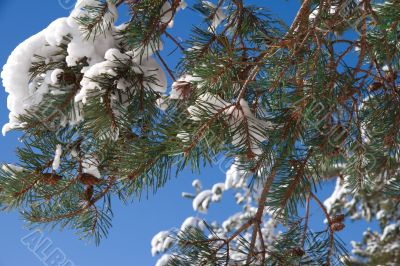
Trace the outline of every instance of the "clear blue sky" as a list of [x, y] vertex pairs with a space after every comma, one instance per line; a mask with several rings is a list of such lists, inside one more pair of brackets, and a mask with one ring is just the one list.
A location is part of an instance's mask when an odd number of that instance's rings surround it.
[[[109, 233], [109, 237], [103, 241], [99, 247], [81, 240], [70, 231], [44, 231], [44, 237], [48, 237], [52, 242], [49, 251], [58, 248], [77, 266], [104, 266], [108, 265], [123, 266], [127, 265], [140, 266], [154, 265], [157, 258], [151, 257], [150, 248], [150, 243], [152, 236], [162, 230], [179, 226], [187, 216], [196, 214], [192, 210], [191, 201], [181, 199], [181, 191], [192, 192], [191, 181], [197, 177], [189, 172], [184, 172], [176, 179], [172, 180], [154, 196], [150, 195], [148, 199], [125, 206], [121, 206], [116, 200], [114, 204], [114, 212], [113, 227]], [[68, 15], [69, 10], [62, 7], [59, 2], [63, 3], [70, 7], [76, 1], [72, 0], [45, 0], [37, 1], [15, 0], [0, 0], [0, 35], [2, 40], [0, 44], [0, 66], [4, 65], [10, 52], [22, 41], [46, 27], [50, 22], [57, 18]], [[0, 266], [39, 266], [46, 265], [21, 243], [21, 239], [31, 232], [23, 227], [23, 222], [17, 213], [0, 213]], [[246, 1], [250, 2], [263, 2], [275, 13], [279, 14], [284, 20], [289, 21], [294, 17], [299, 1], [292, 1], [276, 0], [274, 1]], [[6, 137], [0, 137], [0, 162], [17, 162], [14, 151], [18, 144], [18, 134], [10, 132]], [[209, 217], [221, 220], [231, 214], [236, 207], [230, 194], [227, 194], [226, 200], [210, 209]], [[186, 36], [184, 29], [188, 29], [189, 25], [198, 22], [190, 11], [179, 12], [173, 32], [178, 36]], [[226, 174], [217, 167], [206, 169], [201, 176], [205, 188], [216, 182], [223, 182]], [[353, 239], [359, 239], [365, 225], [349, 226], [341, 233], [341, 237], [347, 242]], [[6, 93], [1, 85], [0, 92], [0, 127], [8, 121], [8, 111], [6, 107]], [[313, 223], [321, 223], [322, 218], [317, 209], [313, 208]], [[329, 195], [334, 187], [332, 183], [320, 194]], [[177, 58], [172, 56], [169, 60], [173, 62]], [[171, 47], [167, 46], [165, 50], [170, 51]]]

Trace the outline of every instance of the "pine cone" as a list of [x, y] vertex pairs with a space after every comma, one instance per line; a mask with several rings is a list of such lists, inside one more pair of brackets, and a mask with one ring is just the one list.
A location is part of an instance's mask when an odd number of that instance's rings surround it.
[[303, 249], [299, 247], [296, 247], [292, 249], [292, 256], [300, 257], [304, 256], [305, 253]]
[[333, 223], [331, 226], [331, 230], [334, 231], [340, 231], [344, 229], [345, 225], [342, 223]]
[[345, 215], [343, 214], [339, 214], [334, 216], [331, 218], [332, 223], [342, 223], [344, 221], [345, 217]]
[[93, 186], [88, 186], [85, 191], [84, 193], [84, 197], [86, 201], [90, 201], [92, 199], [93, 193], [94, 191]]
[[83, 173], [78, 176], [78, 180], [83, 184], [90, 186], [97, 185], [100, 181], [101, 180], [91, 174], [87, 173]]
[[54, 173], [43, 173], [43, 182], [49, 185], [55, 186], [62, 178], [61, 176]]
[[375, 91], [382, 88], [383, 86], [384, 85], [380, 82], [373, 82], [373, 83], [368, 86], [370, 87], [368, 87], [370, 91]]
[[74, 73], [70, 72], [64, 72], [62, 78], [65, 83], [71, 85], [69, 84], [74, 84], [76, 81], [76, 77]]

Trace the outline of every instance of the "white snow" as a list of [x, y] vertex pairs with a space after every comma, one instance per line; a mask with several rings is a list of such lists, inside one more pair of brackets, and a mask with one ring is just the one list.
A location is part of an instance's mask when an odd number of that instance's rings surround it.
[[222, 223], [222, 227], [225, 231], [229, 232], [235, 229], [237, 229], [242, 225], [242, 221], [244, 222], [254, 216], [257, 210], [257, 209], [252, 207], [243, 212], [239, 212], [234, 214], [227, 219]]
[[172, 99], [183, 99], [185, 94], [184, 88], [186, 89], [187, 86], [189, 86], [194, 83], [201, 81], [201, 79], [200, 79], [188, 74], [187, 74], [185, 75], [184, 75], [174, 82], [173, 81], [171, 92], [170, 90], [169, 98]]
[[86, 173], [90, 174], [98, 178], [101, 178], [101, 175], [99, 171], [97, 166], [98, 164], [99, 163], [97, 158], [96, 158], [92, 155], [85, 155], [84, 159], [82, 160], [82, 164], [83, 172]]
[[226, 173], [225, 188], [225, 189], [236, 188], [241, 188], [246, 186], [246, 174], [244, 170], [240, 169], [239, 169], [237, 164], [232, 164], [231, 166]]
[[188, 142], [190, 141], [190, 137], [189, 133], [183, 131], [179, 133], [178, 132], [177, 137], [183, 141], [181, 142]]
[[328, 212], [330, 212], [332, 209], [335, 203], [341, 201], [343, 196], [349, 192], [344, 181], [339, 177], [337, 179], [335, 188], [331, 196], [324, 201], [324, 205], [326, 206]]
[[51, 81], [53, 85], [54, 85], [59, 83], [60, 77], [63, 73], [64, 71], [61, 69], [56, 69], [52, 71], [51, 77]]
[[[241, 99], [240, 102], [240, 110], [237, 106], [232, 106], [227, 112], [229, 116], [229, 121], [231, 125], [233, 131], [237, 132], [233, 137], [233, 145], [238, 146], [244, 146], [247, 141], [247, 138], [250, 138], [250, 148], [254, 154], [261, 154], [262, 150], [259, 144], [268, 139], [265, 133], [266, 129], [270, 127], [270, 124], [262, 120], [256, 118], [250, 109], [248, 104], [245, 100]], [[249, 136], [247, 136], [247, 128], [245, 131], [237, 130], [243, 123], [246, 123], [249, 130]]]
[[53, 170], [57, 170], [59, 168], [61, 156], [62, 154], [62, 146], [59, 144], [57, 144], [56, 147], [55, 155], [53, 160], [52, 167]]
[[[162, 24], [168, 23], [168, 27], [171, 28], [172, 28], [174, 24], [173, 17], [173, 12], [171, 4], [167, 1], [166, 1], [162, 7], [160, 11], [161, 18], [160, 20]], [[180, 10], [181, 8], [182, 10], [184, 9], [188, 6], [187, 5], [185, 1], [181, 1], [179, 4], [178, 9], [177, 7], [176, 12]]]
[[268, 243], [272, 243], [274, 241], [275, 237], [275, 231], [277, 224], [276, 220], [272, 218], [267, 221], [263, 223], [263, 227], [261, 229], [262, 233], [264, 237], [264, 242]]
[[[319, 13], [319, 6], [318, 6], [310, 13], [309, 18], [310, 21], [316, 20], [314, 19], [317, 17]], [[331, 5], [333, 6], [330, 7], [329, 14], [331, 15], [335, 14], [336, 10], [337, 10], [338, 6]]]
[[42, 95], [38, 95], [34, 98], [29, 99], [30, 96], [33, 96], [28, 87], [29, 79], [28, 71], [32, 61], [33, 55], [39, 53], [45, 44], [45, 32], [43, 31], [31, 37], [16, 47], [9, 57], [6, 64], [3, 69], [1, 76], [5, 90], [9, 95], [7, 101], [7, 106], [10, 111], [9, 118], [9, 123], [3, 126], [2, 132], [4, 136], [9, 130], [18, 127], [19, 123], [17, 119], [17, 116], [24, 113], [24, 109], [29, 108], [34, 102], [36, 97], [40, 99]]
[[[165, 73], [155, 59], [150, 57], [146, 58], [141, 57], [133, 52], [122, 53], [117, 49], [113, 48], [108, 50], [107, 50], [104, 57], [106, 61], [103, 61], [94, 65], [85, 71], [84, 77], [81, 82], [81, 91], [76, 95], [75, 100], [77, 102], [81, 101], [85, 104], [87, 101], [88, 93], [95, 91], [100, 89], [100, 85], [95, 82], [94, 77], [104, 74], [116, 77], [117, 73], [114, 71], [119, 62], [132, 63], [132, 70], [136, 73], [144, 75], [144, 78], [148, 77], [152, 77], [156, 80], [154, 84], [146, 81], [143, 83], [143, 87], [162, 93], [166, 92], [167, 80]], [[117, 89], [127, 89], [130, 85], [121, 83], [125, 81], [120, 81]]]
[[161, 23], [169, 23], [172, 19], [173, 14], [171, 5], [167, 0], [162, 7], [160, 11], [161, 19]]
[[[219, 7], [216, 11], [212, 11], [216, 13], [215, 14], [212, 19], [211, 26], [210, 24], [209, 31], [214, 32], [216, 29], [221, 23], [221, 22], [227, 18], [227, 16], [224, 11], [224, 9], [223, 7]], [[209, 1], [202, 1], [204, 7], [209, 8], [213, 10], [214, 10], [218, 7], [215, 4]]]
[[145, 78], [150, 76], [154, 77], [157, 81], [154, 85], [154, 83], [146, 82], [144, 83], [144, 87], [160, 93], [162, 94], [166, 92], [167, 82], [167, 78], [165, 73], [161, 67], [155, 59], [151, 57], [147, 58], [148, 59], [143, 58], [140, 63], [140, 67], [136, 68], [136, 73], [140, 73], [144, 74]]
[[389, 70], [389, 66], [388, 65], [384, 65], [382, 68], [382, 71], [388, 72]]
[[[50, 89], [51, 85], [57, 85], [62, 70], [56, 68], [30, 81], [29, 68], [35, 60], [34, 55], [43, 56], [47, 64], [54, 61], [60, 61], [60, 56], [55, 53], [59, 51], [59, 44], [67, 45], [67, 55], [64, 62], [70, 67], [76, 66], [84, 58], [89, 66], [81, 68], [84, 77], [81, 83], [82, 88], [75, 97], [77, 109], [81, 111], [82, 107], [79, 102], [86, 103], [89, 91], [98, 90], [99, 85], [89, 79], [101, 74], [117, 75], [114, 69], [116, 59], [132, 60], [133, 70], [137, 73], [144, 74], [145, 78], [151, 77], [157, 80], [156, 84], [146, 82], [142, 85], [147, 89], [161, 93], [165, 93], [167, 85], [167, 79], [163, 70], [155, 59], [150, 56], [154, 51], [150, 48], [144, 48], [144, 54], [138, 50], [121, 53], [117, 48], [117, 42], [114, 36], [117, 29], [124, 26], [117, 27], [113, 25], [119, 16], [113, 0], [107, 0], [108, 10], [103, 20], [104, 33], [97, 33], [97, 36], [87, 36], [75, 18], [92, 15], [83, 7], [88, 6], [98, 6], [101, 1], [87, 0], [79, 0], [69, 17], [57, 19], [42, 31], [23, 42], [12, 52], [3, 68], [1, 75], [5, 89], [8, 94], [7, 106], [10, 111], [9, 116], [9, 122], [3, 126], [2, 132], [4, 136], [8, 131], [22, 126], [17, 117], [22, 114], [41, 103], [44, 95], [50, 92], [54, 95], [59, 95], [66, 90]], [[61, 126], [68, 124], [75, 125], [84, 118], [84, 112], [78, 112], [79, 116], [67, 114]], [[118, 89], [125, 90], [133, 87], [121, 78], [118, 83]], [[161, 42], [158, 47], [162, 48]], [[44, 80], [39, 82], [39, 78]]]
[[107, 74], [111, 76], [116, 76], [116, 74], [114, 70], [115, 65], [116, 64], [111, 61], [105, 61], [98, 63], [89, 68], [85, 73], [83, 78], [81, 82], [81, 89], [77, 95], [75, 97], [75, 102], [80, 102], [81, 100], [83, 104], [86, 104], [89, 92], [98, 91], [101, 89], [101, 88], [97, 82], [93, 80], [94, 78], [103, 74]]
[[379, 210], [376, 214], [376, 219], [379, 220], [383, 219], [386, 215], [385, 210], [381, 209], [383, 210]]
[[213, 95], [210, 93], [206, 93], [201, 95], [200, 95], [196, 101], [196, 105], [195, 105], [188, 107], [188, 112], [190, 113], [191, 117], [190, 117], [192, 120], [199, 121], [201, 120], [202, 113], [206, 107], [210, 115], [210, 116], [217, 113], [222, 109], [227, 107], [230, 104], [219, 97]]
[[173, 244], [174, 240], [170, 235], [170, 232], [168, 231], [161, 231], [152, 238], [151, 244], [152, 248], [151, 251], [153, 256], [157, 255], [156, 254], [164, 252]]
[[22, 167], [11, 164], [3, 164], [2, 166], [2, 170], [6, 172], [23, 172], [25, 169]]
[[199, 179], [195, 179], [194, 181], [193, 179], [192, 186], [197, 190], [195, 191], [200, 192], [202, 189], [202, 185], [200, 180]]
[[[241, 198], [238, 204], [242, 204], [243, 210], [227, 218], [221, 225], [216, 222], [208, 222], [213, 229], [215, 234], [208, 234], [209, 238], [214, 237], [227, 238], [230, 234], [239, 228], [256, 214], [258, 208], [254, 204], [257, 200], [259, 196], [257, 186], [254, 190], [247, 187], [247, 180], [248, 176], [245, 171], [240, 169], [240, 159], [237, 157], [227, 172], [225, 183], [215, 183], [211, 189], [202, 190], [201, 181], [197, 179], [193, 181], [192, 185], [196, 190], [196, 196], [188, 193], [181, 194], [187, 198], [192, 200], [194, 210], [201, 213], [206, 213], [210, 202], [216, 202], [220, 201], [221, 197], [227, 189], [238, 189], [244, 193], [236, 193]], [[274, 232], [278, 223], [271, 218], [263, 220], [261, 226], [264, 242], [269, 243], [276, 239], [277, 234]], [[206, 224], [199, 217], [188, 217], [181, 226], [179, 231], [176, 233], [178, 237], [185, 230], [191, 227], [199, 228], [202, 232], [206, 230]], [[245, 259], [238, 250], [245, 248], [240, 241], [236, 241], [231, 245], [237, 245], [231, 252], [231, 258]], [[244, 238], [250, 241], [252, 234], [245, 230], [242, 234]], [[257, 239], [256, 246], [261, 247], [261, 241]], [[264, 214], [272, 215], [266, 212]]]
[[[199, 96], [195, 105], [189, 106], [188, 111], [191, 116], [190, 118], [195, 121], [199, 121], [205, 117], [212, 117], [217, 115], [226, 119], [230, 126], [230, 131], [234, 132], [232, 144], [235, 146], [243, 148], [243, 147], [248, 148], [255, 154], [261, 154], [262, 152], [260, 147], [260, 143], [268, 139], [265, 133], [266, 129], [270, 128], [270, 123], [257, 118], [254, 116], [245, 100], [241, 99], [238, 105], [229, 103], [221, 98], [210, 93], [206, 93]], [[208, 113], [204, 113], [206, 109]], [[245, 124], [247, 128], [243, 128]]]
[[205, 190], [201, 192], [194, 198], [194, 199], [192, 203], [193, 208], [196, 212], [197, 211], [204, 213], [208, 213], [207, 212], [212, 195], [213, 197], [213, 192], [210, 190]]
[[381, 241], [385, 241], [389, 236], [394, 235], [399, 233], [400, 221], [396, 222], [398, 223], [391, 224], [386, 226], [383, 231], [382, 235], [380, 239]]
[[213, 202], [217, 202], [221, 200], [222, 195], [225, 189], [225, 184], [223, 183], [215, 183], [212, 188], [212, 192], [213, 194], [211, 199]]
[[[29, 38], [16, 47], [9, 57], [3, 68], [1, 75], [6, 92], [9, 94], [7, 101], [7, 106], [10, 111], [9, 118], [9, 123], [5, 124], [2, 131], [3, 135], [10, 130], [21, 126], [17, 117], [32, 107], [40, 103], [44, 94], [48, 93], [48, 85], [57, 83], [56, 77], [61, 72], [58, 70], [48, 74], [45, 81], [39, 88], [36, 88], [35, 81], [30, 82], [29, 69], [34, 59], [34, 55], [39, 55], [45, 57], [47, 64], [58, 57], [53, 55], [59, 49], [57, 46], [64, 42], [64, 38], [69, 35], [71, 39], [70, 43], [68, 44], [66, 61], [69, 66], [75, 66], [78, 61], [83, 58], [87, 58], [90, 65], [101, 62], [106, 51], [115, 45], [112, 29], [101, 36], [96, 36], [96, 43], [91, 39], [87, 40], [81, 30], [75, 19], [76, 17], [84, 14], [81, 8], [86, 5], [97, 5], [99, 1], [94, 1], [80, 0], [68, 18], [60, 18], [51, 23], [47, 28], [35, 35]], [[109, 12], [107, 16], [113, 16], [117, 14]], [[112, 11], [112, 1], [108, 1]]]
[[[102, 1], [90, 0], [78, 0], [69, 18], [69, 24], [77, 24], [77, 22], [74, 18], [86, 17], [90, 17], [94, 15], [89, 12], [84, 8], [88, 6], [93, 7], [99, 7], [102, 3]], [[107, 27], [110, 23], [113, 24], [118, 18], [118, 13], [117, 9], [113, 0], [106, 0], [107, 7], [107, 11], [104, 16], [102, 22], [101, 20], [102, 26], [102, 28], [107, 28]]]
[[169, 260], [171, 257], [172, 256], [168, 254], [164, 254], [157, 262], [155, 266], [165, 266], [167, 265]]
[[203, 221], [200, 219], [196, 217], [189, 217], [185, 219], [185, 220], [182, 224], [180, 228], [181, 231], [184, 231], [191, 227], [198, 228], [202, 230], [206, 229], [205, 228], [205, 225]]
[[225, 183], [218, 183], [214, 184], [211, 190], [205, 190], [201, 191], [201, 184], [198, 184], [194, 182], [198, 180], [196, 180], [192, 183], [194, 183], [194, 187], [196, 188], [197, 194], [194, 198], [192, 204], [194, 210], [203, 213], [207, 213], [210, 202], [217, 202], [221, 200], [223, 192], [225, 191]]
[[163, 98], [162, 97], [156, 100], [156, 104], [159, 109], [163, 111], [166, 111], [169, 105], [168, 105], [167, 101]]
[[187, 2], [186, 4], [185, 0], [181, 0], [179, 4], [181, 10], [182, 9], [183, 10], [187, 8]]

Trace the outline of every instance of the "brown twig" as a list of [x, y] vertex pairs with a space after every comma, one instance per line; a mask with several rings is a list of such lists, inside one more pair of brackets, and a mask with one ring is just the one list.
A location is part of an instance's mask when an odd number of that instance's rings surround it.
[[265, 265], [266, 255], [266, 248], [263, 235], [261, 229], [261, 228], [258, 224], [257, 228], [258, 226], [258, 233], [260, 237], [261, 244], [262, 264], [263, 265]]
[[306, 206], [305, 221], [303, 235], [301, 243], [301, 247], [305, 248], [304, 247], [304, 245], [308, 228], [309, 213], [310, 201], [310, 193], [309, 193], [306, 200]]
[[177, 38], [174, 38], [171, 34], [166, 31], [164, 33], [167, 37], [168, 38], [174, 42], [179, 49], [183, 52], [185, 51], [184, 47], [175, 39]]
[[254, 224], [254, 228], [250, 245], [249, 252], [246, 262], [246, 264], [249, 264], [254, 251], [255, 244], [258, 232], [257, 228], [261, 222], [264, 211], [265, 205], [266, 200], [270, 189], [274, 180], [276, 173], [275, 169], [273, 169], [267, 179], [265, 183], [260, 197], [258, 203], [258, 208], [253, 222]]
[[158, 51], [155, 51], [155, 53], [157, 57], [163, 65], [169, 75], [174, 82], [176, 81], [176, 79], [173, 74], [171, 69], [169, 68], [167, 64]]
[[328, 222], [328, 227], [330, 240], [329, 245], [328, 252], [326, 265], [329, 266], [330, 266], [330, 258], [332, 253], [334, 238], [334, 232], [332, 229], [331, 224], [332, 226], [332, 221], [330, 216], [326, 208], [320, 200], [310, 191], [310, 197], [314, 199], [319, 206], [323, 212]]

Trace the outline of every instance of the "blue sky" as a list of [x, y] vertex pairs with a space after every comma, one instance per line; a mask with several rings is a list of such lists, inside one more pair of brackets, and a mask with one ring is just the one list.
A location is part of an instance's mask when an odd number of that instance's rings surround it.
[[[150, 248], [150, 243], [152, 236], [162, 230], [179, 226], [187, 216], [196, 214], [192, 210], [191, 201], [181, 199], [181, 191], [192, 192], [191, 182], [197, 177], [189, 172], [184, 172], [177, 178], [172, 179], [168, 184], [155, 195], [150, 195], [148, 199], [142, 199], [140, 203], [136, 202], [124, 207], [118, 202], [114, 201], [114, 212], [113, 227], [109, 233], [109, 237], [103, 241], [99, 247], [81, 240], [72, 232], [55, 230], [51, 232], [45, 231], [42, 239], [48, 238], [49, 248], [42, 248], [44, 254], [60, 249], [76, 266], [101, 266], [109, 265], [122, 266], [129, 265], [140, 266], [155, 265], [156, 258], [151, 257]], [[0, 65], [4, 65], [10, 52], [22, 41], [46, 27], [50, 22], [57, 18], [68, 15], [69, 10], [62, 7], [61, 3], [70, 8], [74, 0], [45, 0], [37, 1], [15, 0], [0, 0], [0, 35], [3, 39], [0, 43]], [[0, 266], [37, 266], [46, 265], [41, 261], [42, 255], [35, 256], [20, 240], [32, 233], [23, 227], [23, 222], [17, 213], [0, 213]], [[6, 137], [0, 137], [0, 162], [16, 162], [15, 149], [19, 144], [17, 133], [9, 132]], [[246, 1], [268, 3], [268, 7], [275, 13], [280, 15], [284, 20], [289, 21], [294, 17], [299, 1], [277, 1]], [[222, 203], [210, 208], [209, 217], [221, 220], [234, 212], [235, 205], [229, 194]], [[186, 10], [179, 13], [173, 31], [178, 36], [186, 36], [184, 29], [188, 29], [189, 25], [198, 22], [191, 11]], [[225, 178], [225, 172], [217, 167], [205, 169], [201, 176], [205, 187], [217, 182], [223, 182]], [[347, 243], [351, 239], [359, 239], [365, 224], [361, 226], [350, 226], [340, 234]], [[6, 93], [1, 85], [0, 92], [0, 126], [8, 122], [8, 111], [6, 107]], [[317, 209], [313, 208], [312, 212], [314, 223], [321, 223], [322, 218]], [[334, 189], [331, 182], [321, 194], [327, 195]], [[176, 55], [168, 59], [171, 63], [177, 60]], [[166, 53], [173, 47], [165, 46]]]

